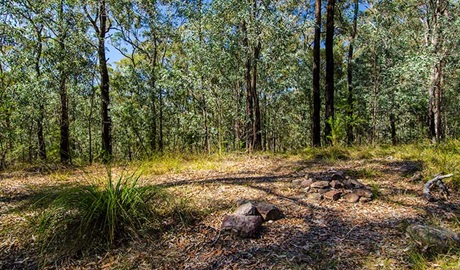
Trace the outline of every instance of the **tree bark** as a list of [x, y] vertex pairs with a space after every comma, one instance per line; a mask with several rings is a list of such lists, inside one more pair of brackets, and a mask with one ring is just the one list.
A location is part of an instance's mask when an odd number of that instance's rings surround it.
[[326, 122], [325, 127], [325, 140], [328, 145], [332, 143], [330, 136], [332, 135], [332, 128], [330, 120], [334, 121], [334, 55], [333, 51], [334, 35], [334, 18], [335, 0], [328, 0], [327, 5], [327, 14], [326, 37], [325, 47], [326, 55], [326, 76], [325, 99], [325, 118]]
[[261, 113], [259, 103], [259, 96], [257, 92], [257, 63], [260, 56], [261, 46], [260, 39], [257, 44], [254, 48], [254, 61], [252, 75], [252, 86], [251, 86], [254, 108], [254, 115], [255, 117], [253, 125], [253, 134], [254, 150], [258, 151], [262, 150], [262, 145], [261, 122]]
[[313, 58], [313, 107], [311, 129], [312, 145], [316, 147], [321, 146], [321, 139], [320, 108], [321, 104], [320, 89], [320, 52], [321, 30], [321, 0], [316, 0], [315, 5], [315, 15], [316, 21], [314, 37]]
[[431, 77], [431, 84], [429, 90], [429, 102], [428, 107], [429, 111], [428, 116], [429, 124], [428, 122], [430, 136], [433, 142], [438, 142], [443, 139], [442, 120], [442, 98], [444, 74], [443, 70], [445, 65], [443, 46], [442, 25], [442, 17], [445, 16], [447, 7], [447, 1], [443, 0], [436, 0], [434, 1], [430, 1], [431, 19], [427, 17], [428, 25], [428, 31], [431, 35], [427, 37], [427, 40], [433, 49], [433, 55], [435, 55], [438, 60], [434, 65]]
[[353, 130], [353, 125], [352, 121], [353, 121], [354, 110], [353, 101], [354, 101], [353, 94], [353, 63], [352, 65], [354, 47], [353, 47], [357, 32], [357, 23], [359, 8], [359, 1], [357, 0], [355, 2], [354, 10], [353, 25], [352, 34], [349, 46], [348, 54], [347, 59], [347, 82], [348, 86], [347, 101], [347, 111], [346, 130], [346, 134], [347, 144], [349, 145], [353, 144], [354, 140], [355, 140]]
[[[37, 131], [37, 136], [39, 152], [39, 156], [41, 160], [47, 160], [46, 148], [43, 131], [43, 122], [44, 120], [45, 108], [42, 101], [38, 100], [39, 105], [38, 106]], [[43, 46], [42, 42], [42, 33], [43, 27], [36, 26], [37, 44], [36, 56], [35, 61], [35, 68], [37, 79], [39, 82], [41, 77], [40, 62], [42, 53]]]
[[242, 26], [242, 31], [244, 36], [243, 39], [243, 46], [245, 50], [246, 54], [245, 67], [245, 75], [246, 97], [246, 115], [247, 119], [246, 130], [246, 147], [249, 151], [253, 151], [254, 141], [253, 131], [254, 121], [254, 108], [253, 99], [252, 95], [253, 95], [251, 79], [251, 60], [249, 52], [248, 29], [247, 31], [246, 22], [243, 21]]
[[61, 27], [59, 36], [60, 50], [61, 62], [59, 74], [60, 78], [59, 85], [59, 91], [61, 107], [60, 124], [60, 157], [61, 163], [67, 164], [71, 162], [70, 149], [70, 138], [69, 125], [68, 104], [68, 100], [66, 84], [66, 80], [65, 63], [64, 56], [66, 53], [66, 49], [65, 44], [66, 34], [62, 28], [64, 21], [63, 14], [64, 16], [64, 10], [63, 1], [61, 1], [59, 11], [59, 22]]
[[111, 27], [107, 25], [108, 19], [107, 9], [105, 0], [98, 0], [98, 17], [94, 18], [93, 19], [84, 6], [87, 17], [91, 23], [98, 37], [98, 51], [97, 49], [99, 64], [100, 81], [101, 101], [102, 134], [102, 161], [106, 164], [110, 163], [112, 156], [111, 117], [109, 113], [110, 99], [110, 83], [105, 52], [105, 38]]

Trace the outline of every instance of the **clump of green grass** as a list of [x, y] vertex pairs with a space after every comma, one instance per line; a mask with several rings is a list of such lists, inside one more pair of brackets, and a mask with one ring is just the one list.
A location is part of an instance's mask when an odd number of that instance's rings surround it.
[[[128, 237], [137, 237], [141, 235], [143, 225], [149, 223], [153, 214], [149, 201], [160, 191], [153, 188], [147, 187], [139, 187], [138, 182], [139, 176], [134, 174], [130, 175], [123, 175], [113, 180], [109, 172], [107, 179], [102, 187], [98, 185], [80, 186], [67, 189], [51, 200], [49, 208], [44, 210], [38, 220], [38, 227], [41, 235], [46, 236], [56, 230], [65, 229], [71, 230], [73, 235], [80, 240], [94, 240], [101, 241], [109, 245], [113, 245], [118, 240]], [[36, 202], [41, 205], [41, 200], [49, 199], [45, 197]]]
[[[167, 193], [163, 188], [139, 185], [139, 174], [122, 175], [113, 179], [109, 170], [107, 178], [102, 183], [85, 186], [78, 186], [65, 189], [57, 194], [53, 192], [50, 197], [44, 196], [36, 202], [37, 209], [43, 209], [32, 221], [42, 246], [44, 257], [51, 256], [53, 261], [78, 254], [83, 254], [88, 251], [111, 248], [134, 239], [139, 239], [143, 238], [152, 239], [164, 230], [170, 229], [179, 226], [192, 224], [201, 213], [194, 211], [188, 200], [175, 198]], [[44, 204], [48, 206], [43, 210]]]

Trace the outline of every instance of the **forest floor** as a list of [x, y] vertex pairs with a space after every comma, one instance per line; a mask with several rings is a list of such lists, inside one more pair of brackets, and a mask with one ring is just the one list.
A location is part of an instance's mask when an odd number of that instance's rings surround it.
[[[145, 174], [140, 178], [141, 184], [162, 186], [172, 196], [183, 199], [190, 209], [197, 210], [196, 218], [192, 225], [173, 226], [151, 239], [132, 240], [109, 250], [63, 258], [55, 262], [47, 260], [45, 268], [50, 269], [410, 269], [417, 268], [438, 269], [459, 269], [460, 261], [456, 252], [432, 256], [422, 256], [405, 233], [405, 228], [410, 224], [434, 224], [457, 230], [460, 211], [459, 192], [451, 186], [452, 195], [448, 201], [428, 202], [421, 197], [423, 184], [431, 175], [418, 182], [409, 182], [410, 175], [404, 173], [407, 166], [418, 166], [421, 170], [424, 165], [417, 160], [404, 160], [390, 156], [337, 159], [307, 159], [298, 155], [233, 155], [213, 161], [206, 165], [183, 166], [181, 170], [155, 172], [147, 169]], [[39, 172], [32, 170], [23, 170], [0, 173], [0, 269], [29, 269], [40, 268], [40, 262], [43, 258], [42, 246], [37, 239], [32, 221], [37, 212], [30, 203], [34, 195], [52, 190], [57, 191], [71, 185], [84, 185], [92, 176], [105, 174], [104, 166], [93, 166], [82, 169], [70, 169]], [[349, 203], [343, 200], [333, 201], [328, 200], [314, 201], [307, 198], [301, 188], [292, 184], [292, 180], [304, 178], [306, 174], [326, 171], [332, 168], [354, 176], [374, 190], [374, 200], [366, 203]], [[219, 232], [223, 217], [235, 210], [237, 201], [243, 199], [264, 201], [277, 205], [286, 216], [282, 219], [264, 224], [260, 237], [253, 239], [241, 239]], [[124, 168], [118, 167], [113, 170], [120, 172]]]

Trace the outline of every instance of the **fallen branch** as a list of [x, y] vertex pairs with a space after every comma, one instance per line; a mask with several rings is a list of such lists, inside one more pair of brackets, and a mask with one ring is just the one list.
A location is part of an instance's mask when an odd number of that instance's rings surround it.
[[423, 189], [423, 193], [426, 199], [431, 202], [436, 200], [431, 194], [431, 189], [434, 185], [438, 186], [442, 194], [445, 196], [446, 200], [448, 199], [449, 193], [448, 189], [447, 188], [442, 181], [442, 179], [448, 178], [453, 176], [453, 174], [443, 175], [439, 174], [434, 177], [434, 178], [430, 180], [425, 184]]

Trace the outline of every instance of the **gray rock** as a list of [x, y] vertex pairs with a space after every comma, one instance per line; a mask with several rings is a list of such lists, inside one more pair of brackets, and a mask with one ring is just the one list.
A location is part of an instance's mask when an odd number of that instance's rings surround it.
[[305, 187], [310, 187], [313, 182], [314, 181], [310, 178], [308, 179], [306, 179], [301, 182], [300, 186]]
[[372, 198], [372, 194], [373, 195], [371, 190], [362, 188], [361, 189], [357, 189], [352, 192], [354, 193], [361, 197]]
[[411, 225], [406, 230], [408, 234], [414, 241], [416, 243], [425, 249], [429, 249], [428, 248], [440, 251], [446, 251], [450, 249], [455, 248], [460, 246], [460, 235], [450, 230], [439, 227], [436, 227], [424, 225]]
[[333, 190], [326, 192], [324, 195], [325, 198], [335, 201], [339, 200], [341, 196], [342, 192], [336, 190]]
[[305, 179], [294, 179], [293, 181], [292, 179], [292, 184], [295, 186], [300, 186], [301, 184], [304, 180]]
[[264, 221], [268, 221], [270, 220], [274, 221], [282, 218], [284, 216], [283, 215], [280, 209], [276, 206], [272, 204], [259, 202], [261, 203], [256, 203], [255, 206], [257, 209], [258, 213], [263, 217]]
[[364, 197], [360, 197], [359, 200], [359, 202], [364, 203], [372, 201], [372, 199], [370, 198]]
[[310, 186], [313, 188], [328, 188], [330, 186], [330, 182], [328, 181], [315, 181], [317, 182], [313, 182]]
[[332, 180], [330, 183], [330, 186], [335, 189], [339, 189], [344, 187], [344, 186], [340, 181], [336, 180]]
[[236, 235], [243, 238], [251, 238], [256, 237], [260, 232], [261, 226], [263, 222], [263, 218], [259, 215], [255, 216], [235, 215], [228, 215], [224, 217], [221, 227], [222, 231], [230, 231]]
[[360, 198], [357, 194], [353, 193], [348, 193], [343, 196], [343, 198], [344, 200], [351, 203], [355, 203], [359, 201]]
[[237, 208], [233, 214], [236, 215], [253, 216], [260, 215], [260, 214], [257, 208], [254, 204], [250, 202], [245, 202], [247, 203], [242, 204]]

